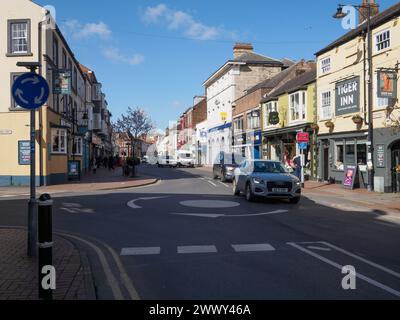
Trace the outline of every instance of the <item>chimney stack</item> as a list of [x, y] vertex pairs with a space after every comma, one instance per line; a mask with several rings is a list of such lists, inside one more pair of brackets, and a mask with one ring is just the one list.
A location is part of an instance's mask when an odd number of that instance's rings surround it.
[[363, 0], [363, 3], [361, 9], [360, 7], [359, 22], [360, 25], [366, 21], [367, 19], [368, 10], [368, 6], [371, 6], [371, 17], [373, 17], [378, 14], [379, 14], [379, 6], [376, 2], [375, 4], [375, 0]]
[[254, 48], [252, 44], [248, 43], [236, 43], [233, 49], [234, 57], [235, 59], [244, 54], [245, 53], [249, 52], [253, 52]]

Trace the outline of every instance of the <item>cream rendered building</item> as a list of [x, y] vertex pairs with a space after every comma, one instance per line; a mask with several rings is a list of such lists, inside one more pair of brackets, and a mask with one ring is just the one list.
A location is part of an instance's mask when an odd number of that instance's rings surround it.
[[[368, 162], [368, 127], [367, 72], [365, 72], [367, 65], [366, 22], [359, 26], [317, 53], [317, 85], [318, 117], [319, 132], [318, 136], [319, 154], [319, 166], [318, 175], [320, 180], [333, 180], [340, 184], [344, 181], [345, 169], [349, 166], [357, 166], [360, 173], [360, 187], [366, 187], [368, 182], [367, 166]], [[372, 18], [373, 60], [373, 118], [374, 134], [373, 153], [375, 176], [375, 191], [384, 192], [400, 191], [400, 180], [394, 169], [400, 164], [400, 136], [399, 125], [400, 113], [398, 101], [385, 98], [378, 98], [377, 92], [378, 84], [377, 72], [382, 68], [394, 69], [400, 60], [400, 2]]]
[[58, 69], [67, 69], [71, 71], [71, 77], [72, 91], [70, 95], [56, 95], [51, 93], [47, 102], [40, 110], [36, 111], [36, 185], [46, 185], [66, 182], [68, 178], [68, 160], [74, 159], [83, 163], [84, 134], [81, 128], [83, 115], [88, 113], [86, 102], [86, 89], [85, 78], [74, 55], [54, 21], [44, 8], [29, 0], [14, 0], [12, 1], [2, 1], [0, 15], [0, 115], [0, 145], [2, 149], [2, 155], [0, 161], [0, 186], [21, 185], [29, 184], [30, 169], [29, 164], [30, 158], [26, 143], [30, 138], [29, 124], [30, 120], [29, 111], [22, 109], [14, 103], [11, 94], [11, 87], [16, 77], [21, 74], [27, 72], [26, 68], [17, 67], [17, 62], [39, 62], [41, 66], [38, 71], [47, 81], [51, 89], [53, 85], [53, 72]]

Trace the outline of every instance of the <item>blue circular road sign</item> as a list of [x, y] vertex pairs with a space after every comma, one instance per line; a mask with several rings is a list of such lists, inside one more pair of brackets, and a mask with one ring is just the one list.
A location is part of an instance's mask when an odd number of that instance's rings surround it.
[[46, 80], [41, 76], [35, 73], [25, 73], [17, 78], [14, 82], [12, 89], [12, 95], [17, 105], [25, 109], [37, 109], [45, 104], [49, 97], [49, 86]]

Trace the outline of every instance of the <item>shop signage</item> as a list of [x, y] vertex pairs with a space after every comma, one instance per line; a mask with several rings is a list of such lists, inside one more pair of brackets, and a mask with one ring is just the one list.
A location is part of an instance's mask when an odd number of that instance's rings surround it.
[[54, 94], [67, 95], [71, 94], [72, 83], [71, 82], [72, 77], [71, 72], [70, 70], [60, 69], [58, 70], [53, 71], [53, 92]]
[[270, 112], [269, 115], [269, 120], [268, 120], [270, 125], [275, 125], [279, 124], [280, 120], [279, 116], [279, 112]]
[[309, 143], [309, 133], [305, 132], [298, 132], [297, 135], [296, 139], [298, 143]]
[[343, 183], [344, 187], [347, 189], [353, 190], [356, 186], [358, 182], [357, 180], [358, 176], [358, 167], [356, 166], [347, 166], [345, 170], [345, 175]]
[[336, 83], [336, 114], [337, 116], [355, 113], [360, 111], [360, 107], [359, 103], [360, 99], [360, 77], [356, 77]]
[[377, 167], [380, 168], [385, 168], [385, 145], [377, 145], [376, 149], [377, 161]]
[[382, 98], [386, 98], [397, 99], [397, 73], [396, 73], [392, 71], [378, 71], [378, 97]]
[[246, 143], [246, 134], [238, 134], [240, 135], [236, 135], [234, 139], [235, 141], [235, 146], [239, 146], [247, 144]]
[[18, 144], [18, 159], [19, 165], [30, 165], [31, 161], [30, 151], [30, 141], [19, 141]]
[[262, 135], [261, 131], [256, 131], [258, 132], [251, 132], [247, 134], [246, 139], [246, 143], [248, 144], [257, 145], [261, 145], [262, 143]]
[[228, 115], [227, 112], [222, 112], [220, 113], [221, 119], [221, 121], [226, 122], [224, 121], [228, 121], [227, 120]]

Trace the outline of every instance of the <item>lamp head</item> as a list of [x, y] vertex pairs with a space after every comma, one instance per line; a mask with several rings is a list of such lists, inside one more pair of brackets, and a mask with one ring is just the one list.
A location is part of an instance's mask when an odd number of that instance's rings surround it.
[[339, 5], [337, 9], [337, 12], [332, 16], [336, 19], [342, 19], [347, 16], [347, 13], [343, 12], [343, 6], [341, 5]]

